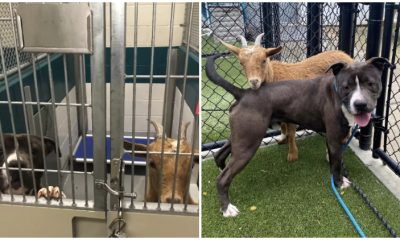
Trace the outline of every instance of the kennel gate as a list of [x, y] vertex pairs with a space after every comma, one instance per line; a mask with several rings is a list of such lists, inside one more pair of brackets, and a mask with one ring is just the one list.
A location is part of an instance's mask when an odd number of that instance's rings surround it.
[[[26, 4], [2, 3], [0, 10], [1, 33], [0, 38], [2, 83], [0, 138], [6, 133], [22, 133], [51, 136], [62, 153], [61, 159], [54, 154], [46, 156], [44, 169], [20, 168], [9, 170], [5, 162], [4, 171], [27, 171], [44, 173], [43, 186], [56, 185], [69, 197], [58, 202], [39, 199], [35, 196], [9, 194], [1, 194], [0, 207], [3, 213], [27, 228], [24, 233], [11, 231], [2, 233], [11, 236], [87, 236], [109, 236], [113, 229], [108, 228], [119, 209], [123, 211], [123, 217], [127, 224], [123, 232], [130, 236], [198, 236], [198, 209], [197, 205], [154, 202], [147, 202], [144, 197], [147, 186], [147, 159], [131, 158], [122, 149], [123, 140], [133, 140], [144, 143], [151, 139], [149, 121], [142, 132], [138, 131], [138, 118], [135, 113], [138, 109], [136, 96], [147, 87], [147, 114], [140, 117], [150, 119], [154, 118], [153, 90], [163, 103], [158, 117], [165, 126], [165, 131], [169, 137], [177, 132], [179, 141], [180, 125], [184, 119], [192, 122], [188, 137], [194, 150], [189, 154], [193, 163], [198, 135], [198, 119], [194, 113], [198, 96], [198, 60], [195, 55], [195, 18], [199, 8], [195, 3], [149, 4], [126, 4], [122, 3], [104, 4]], [[58, 10], [52, 14], [68, 23], [81, 23], [71, 25], [84, 45], [74, 45], [77, 40], [70, 36], [69, 41], [59, 40], [70, 30], [55, 26], [51, 39], [46, 39], [46, 46], [38, 44], [26, 29], [36, 23], [25, 21], [24, 12], [36, 8], [41, 12], [42, 20], [42, 24], [46, 22], [44, 8], [49, 7]], [[163, 26], [167, 36], [163, 48], [155, 43], [159, 28], [157, 11], [169, 9], [168, 23]], [[139, 24], [141, 15], [148, 17], [151, 40], [147, 48], [140, 47], [140, 30], [145, 28]], [[37, 214], [53, 216], [58, 215], [59, 222], [49, 217], [33, 226], [29, 219]], [[116, 193], [125, 191], [127, 196], [133, 196], [136, 191], [141, 198], [121, 201], [122, 195], [116, 197], [109, 193]], [[127, 100], [132, 105], [130, 126], [127, 131], [126, 109]], [[143, 67], [140, 56], [144, 53], [150, 54], [149, 63]], [[72, 8], [80, 9], [81, 15], [72, 17], [61, 13], [70, 13]], [[172, 154], [177, 157], [185, 154], [160, 151], [161, 156]], [[144, 182], [144, 188], [135, 189], [138, 180]], [[129, 50], [126, 44], [132, 42]], [[7, 227], [11, 222], [1, 224]], [[174, 188], [176, 179], [175, 171]]]

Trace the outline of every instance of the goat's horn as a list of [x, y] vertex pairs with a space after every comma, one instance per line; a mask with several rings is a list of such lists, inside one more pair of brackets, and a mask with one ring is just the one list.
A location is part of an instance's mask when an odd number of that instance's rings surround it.
[[261, 46], [261, 40], [264, 35], [264, 33], [262, 33], [260, 34], [256, 37], [254, 45], [257, 46]]
[[187, 133], [187, 129], [190, 124], [190, 122], [186, 122], [185, 124], [182, 124], [181, 129], [181, 135], [180, 139], [183, 140], [187, 139], [186, 138]]
[[240, 38], [242, 43], [242, 48], [246, 48], [247, 46], [247, 41], [244, 36], [240, 35], [237, 37]]
[[150, 120], [151, 123], [154, 127], [156, 131], [156, 138], [162, 138], [163, 130], [163, 126], [152, 120]]

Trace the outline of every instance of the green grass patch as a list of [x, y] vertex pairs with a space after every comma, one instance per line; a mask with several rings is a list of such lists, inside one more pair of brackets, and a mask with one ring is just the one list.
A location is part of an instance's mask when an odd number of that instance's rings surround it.
[[[241, 212], [236, 218], [224, 218], [219, 211], [219, 203], [216, 191], [216, 178], [219, 173], [213, 160], [203, 162], [202, 167], [202, 237], [358, 237], [358, 234], [336, 199], [330, 186], [329, 175], [329, 165], [325, 159], [325, 141], [323, 137], [315, 136], [298, 141], [299, 149], [299, 161], [290, 164], [286, 161], [287, 145], [276, 145], [260, 149], [248, 165], [234, 180], [230, 188], [230, 195], [232, 203], [238, 207]], [[344, 158], [351, 177], [356, 181], [397, 232], [400, 232], [400, 203], [360, 161], [354, 153], [348, 149], [345, 153]], [[342, 197], [368, 237], [391, 237], [358, 195], [351, 187], [342, 192]], [[251, 206], [256, 206], [256, 210], [250, 211]]]

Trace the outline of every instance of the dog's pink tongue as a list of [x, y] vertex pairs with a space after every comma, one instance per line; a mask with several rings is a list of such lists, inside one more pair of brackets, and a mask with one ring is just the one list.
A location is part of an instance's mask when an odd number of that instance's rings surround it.
[[371, 113], [362, 113], [355, 115], [355, 120], [356, 124], [357, 124], [361, 127], [365, 127], [369, 122], [371, 117]]

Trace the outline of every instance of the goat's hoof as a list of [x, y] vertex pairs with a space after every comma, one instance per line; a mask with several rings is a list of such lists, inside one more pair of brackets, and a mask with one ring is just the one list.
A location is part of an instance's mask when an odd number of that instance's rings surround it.
[[287, 158], [288, 162], [294, 162], [298, 160], [298, 155], [297, 154], [289, 153], [288, 152], [288, 157]]
[[42, 188], [38, 191], [37, 196], [38, 198], [42, 198], [43, 197], [49, 200], [52, 199], [58, 200], [62, 198], [65, 198], [66, 196], [60, 189], [59, 187], [55, 186], [48, 186], [48, 188]]
[[287, 144], [288, 140], [287, 142], [287, 139], [281, 139], [283, 140], [279, 140], [276, 142], [280, 145]]
[[288, 143], [287, 137], [286, 136], [281, 134], [281, 135], [276, 138], [277, 142], [279, 145], [286, 144]]

